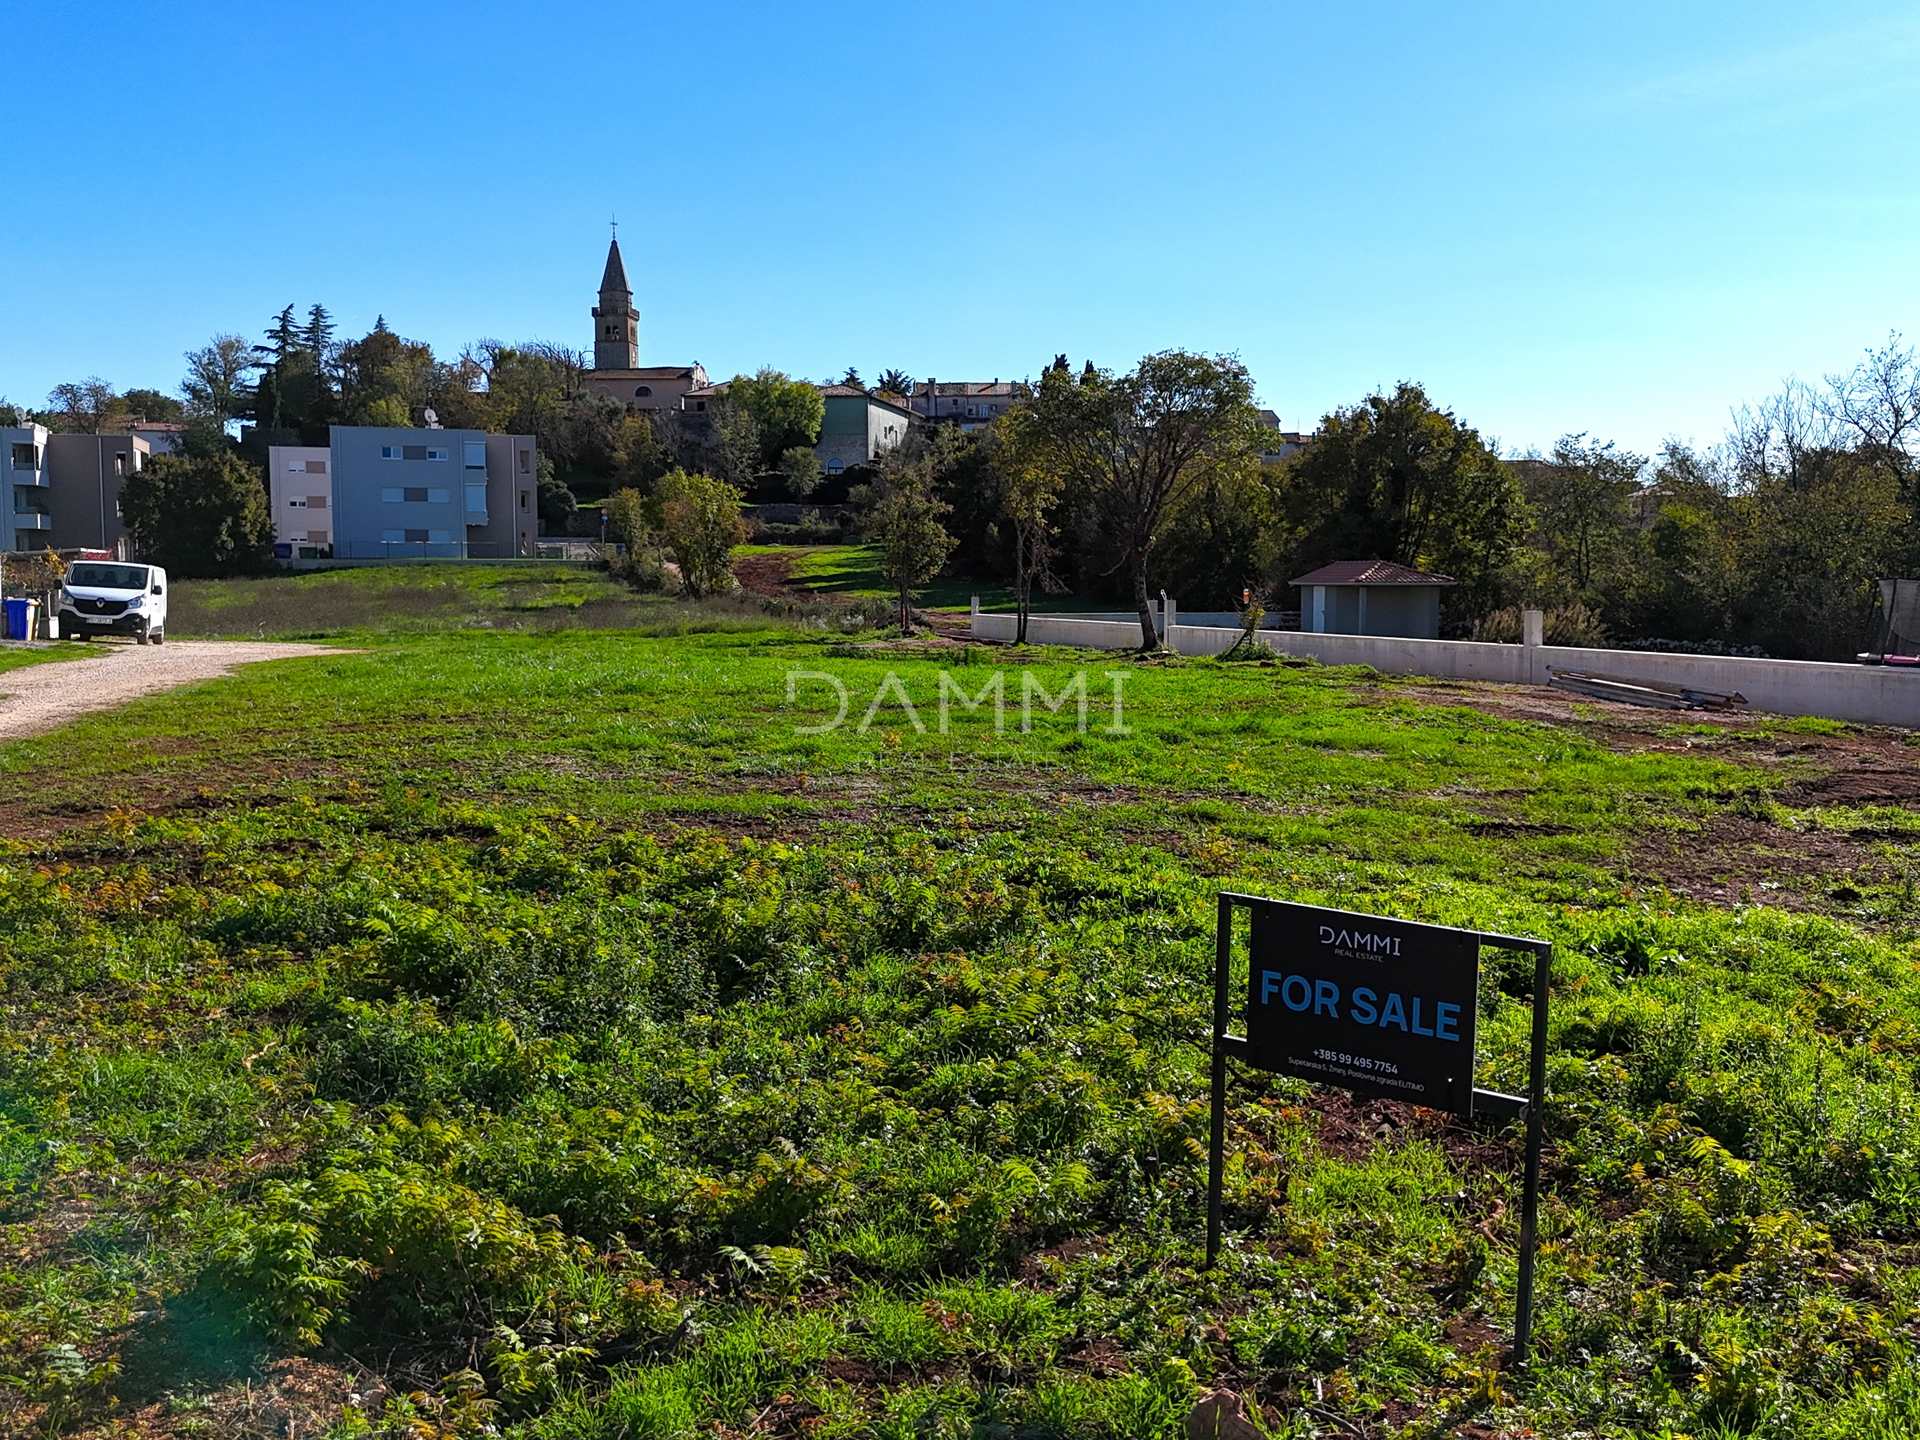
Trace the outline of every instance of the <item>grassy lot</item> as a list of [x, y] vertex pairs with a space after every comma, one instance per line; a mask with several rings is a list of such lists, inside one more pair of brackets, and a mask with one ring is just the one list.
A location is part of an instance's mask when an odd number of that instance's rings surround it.
[[[894, 595], [880, 573], [874, 547], [862, 544], [807, 546], [745, 546], [738, 553], [744, 556], [779, 556], [791, 562], [791, 583], [816, 592], [888, 600]], [[1013, 611], [1015, 601], [1011, 587], [994, 582], [943, 576], [916, 591], [918, 602], [927, 609], [969, 610], [972, 597], [979, 596], [984, 610]], [[1106, 610], [1122, 608], [1118, 601], [1092, 601], [1076, 596], [1035, 594], [1031, 608], [1037, 612], [1070, 612], [1089, 609]]]
[[[439, 634], [375, 637], [368, 653], [260, 667], [0, 748], [1, 1195], [7, 1199], [0, 1347], [10, 1426], [76, 1433], [662, 1437], [706, 1435], [1173, 1437], [1198, 1390], [1221, 1383], [1260, 1399], [1274, 1435], [1920, 1435], [1920, 984], [1915, 816], [1896, 796], [1916, 763], [1901, 741], [1803, 725], [1505, 719], [1481, 692], [1317, 667], [867, 647], [794, 624], [728, 629], [701, 633], [491, 633], [454, 620]], [[1514, 1280], [1518, 1134], [1245, 1072], [1232, 1080], [1227, 1259], [1200, 1270], [1212, 896], [1221, 885], [1557, 940], [1539, 1366], [1527, 1377], [1501, 1366]], [[1531, 1006], [1526, 972], [1495, 962], [1482, 994], [1481, 1084], [1520, 1089]], [[1021, 711], [1029, 677], [1057, 697], [1084, 665], [1089, 706]], [[1007, 722], [939, 700], [943, 667], [971, 699], [1004, 686]], [[1868, 747], [1876, 785], [1830, 783], [1842, 746]]]
[[578, 565], [435, 565], [366, 567], [274, 575], [247, 579], [177, 582], [171, 604], [169, 632], [178, 637], [320, 638], [344, 636], [366, 638], [461, 630], [543, 632], [566, 630], [634, 630], [658, 633], [763, 627], [780, 621], [842, 629], [860, 624], [862, 616], [838, 614], [827, 606], [786, 605], [772, 613], [762, 600], [747, 595], [693, 606], [664, 595], [640, 593], [605, 571]]

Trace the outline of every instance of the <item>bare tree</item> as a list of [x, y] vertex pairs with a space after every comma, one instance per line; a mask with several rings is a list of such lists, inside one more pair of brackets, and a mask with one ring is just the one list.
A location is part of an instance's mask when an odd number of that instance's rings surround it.
[[1912, 347], [1901, 348], [1899, 333], [1893, 332], [1883, 347], [1868, 350], [1865, 357], [1850, 373], [1827, 376], [1828, 393], [1820, 401], [1824, 418], [1851, 438], [1856, 453], [1900, 480], [1904, 489], [1912, 489], [1916, 459], [1920, 457], [1920, 370]]
[[63, 426], [70, 431], [97, 434], [123, 407], [111, 385], [97, 377], [90, 377], [82, 382], [57, 384], [49, 394], [49, 409], [56, 414]]

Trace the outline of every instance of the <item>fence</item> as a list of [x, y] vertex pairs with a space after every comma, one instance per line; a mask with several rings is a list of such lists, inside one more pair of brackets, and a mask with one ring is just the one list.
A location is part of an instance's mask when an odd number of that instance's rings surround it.
[[[1551, 669], [1596, 671], [1610, 675], [1743, 695], [1752, 709], [1786, 715], [1816, 716], [1857, 723], [1920, 727], [1920, 668], [1563, 647], [1262, 630], [1258, 641], [1278, 654], [1312, 658], [1329, 665], [1367, 665], [1383, 673], [1514, 684], [1545, 685]], [[1027, 637], [1030, 644], [1116, 649], [1138, 649], [1142, 638], [1138, 619], [1130, 615], [1100, 618], [1032, 615]], [[1181, 654], [1218, 655], [1241, 639], [1241, 628], [1181, 624], [1176, 607], [1169, 605], [1166, 617], [1155, 617], [1170, 648]], [[981, 613], [975, 600], [971, 633], [982, 639], [1012, 641], [1016, 626], [1014, 615]]]

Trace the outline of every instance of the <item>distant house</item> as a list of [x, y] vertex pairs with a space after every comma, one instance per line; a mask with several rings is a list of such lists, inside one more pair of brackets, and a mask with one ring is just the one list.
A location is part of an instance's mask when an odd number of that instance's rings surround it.
[[1301, 629], [1305, 632], [1438, 639], [1440, 590], [1458, 583], [1449, 577], [1425, 573], [1384, 560], [1338, 561], [1289, 582], [1301, 589]]
[[846, 384], [831, 384], [818, 387], [825, 403], [825, 413], [816, 452], [822, 471], [835, 476], [854, 466], [865, 464], [902, 443], [915, 416], [910, 409], [862, 388]]
[[1312, 438], [1310, 434], [1299, 432], [1288, 432], [1280, 429], [1280, 416], [1271, 409], [1262, 408], [1258, 411], [1259, 421], [1265, 434], [1262, 439], [1261, 458], [1263, 465], [1274, 465], [1305, 448]]
[[917, 383], [907, 405], [915, 416], [926, 421], [956, 425], [968, 432], [989, 424], [1031, 392], [1025, 382], [1004, 382], [997, 379], [987, 382], [941, 382], [930, 376], [926, 381]]

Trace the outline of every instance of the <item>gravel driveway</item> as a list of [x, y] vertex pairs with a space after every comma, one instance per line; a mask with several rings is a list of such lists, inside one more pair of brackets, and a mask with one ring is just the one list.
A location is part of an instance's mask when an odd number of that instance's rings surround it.
[[14, 739], [52, 729], [84, 713], [112, 708], [140, 696], [229, 673], [240, 665], [262, 661], [346, 653], [329, 647], [304, 643], [177, 641], [170, 639], [163, 646], [95, 645], [87, 658], [44, 663], [0, 673], [0, 740]]

